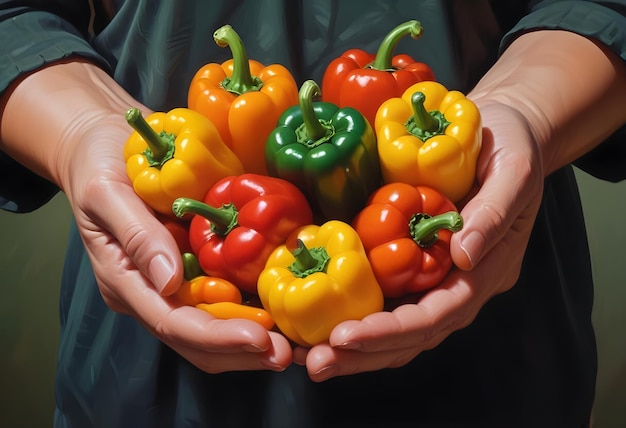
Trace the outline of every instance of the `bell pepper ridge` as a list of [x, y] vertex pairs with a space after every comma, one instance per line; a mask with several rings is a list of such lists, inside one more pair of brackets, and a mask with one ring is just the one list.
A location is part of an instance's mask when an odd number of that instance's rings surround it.
[[157, 133], [147, 122], [138, 108], [132, 107], [126, 111], [125, 117], [129, 125], [144, 139], [148, 146], [144, 154], [148, 162], [151, 167], [160, 167], [173, 157], [175, 149], [175, 135], [164, 132]]
[[223, 236], [227, 235], [230, 231], [238, 225], [238, 212], [236, 208], [233, 204], [224, 204], [219, 209], [203, 202], [189, 198], [180, 197], [176, 199], [172, 206], [172, 210], [177, 217], [182, 217], [188, 213], [199, 215], [211, 221], [211, 229], [218, 235]]
[[417, 244], [423, 248], [434, 245], [438, 239], [438, 231], [442, 229], [448, 230], [452, 232], [457, 232], [461, 230], [463, 226], [463, 218], [457, 211], [450, 211], [448, 212], [432, 216], [424, 213], [419, 213], [412, 216], [409, 222], [410, 235]]
[[244, 44], [236, 31], [229, 25], [224, 25], [215, 31], [213, 36], [217, 45], [221, 47], [229, 47], [231, 51], [233, 60], [233, 71], [231, 76], [225, 78], [222, 82], [222, 87], [227, 90], [235, 94], [240, 95], [249, 91], [257, 91], [261, 89], [263, 85], [262, 80], [257, 77], [252, 76], [247, 53]]
[[380, 44], [374, 60], [368, 67], [376, 70], [387, 71], [391, 71], [396, 69], [392, 64], [392, 55], [396, 46], [401, 39], [407, 35], [409, 35], [414, 39], [420, 38], [423, 34], [423, 28], [420, 22], [416, 20], [411, 20], [397, 26], [388, 33]]

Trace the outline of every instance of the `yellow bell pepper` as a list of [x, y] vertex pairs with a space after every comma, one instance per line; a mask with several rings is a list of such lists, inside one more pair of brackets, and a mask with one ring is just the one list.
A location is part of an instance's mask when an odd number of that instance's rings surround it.
[[167, 112], [154, 112], [144, 119], [138, 109], [132, 108], [126, 112], [126, 120], [135, 130], [127, 139], [124, 149], [127, 173], [137, 194], [151, 207], [160, 213], [172, 216], [172, 204], [178, 197], [184, 197], [201, 200], [215, 183], [226, 176], [243, 174], [244, 170], [242, 164], [235, 154], [222, 140], [216, 128], [210, 120], [199, 113], [186, 108], [176, 108]]
[[425, 185], [435, 189], [456, 203], [467, 194], [474, 184], [477, 160], [482, 144], [482, 127], [480, 113], [477, 106], [462, 93], [454, 90], [450, 91], [440, 83], [433, 81], [424, 81], [413, 85], [404, 92], [401, 98], [397, 97], [391, 98], [384, 102], [377, 111], [375, 122], [380, 163], [384, 182], [404, 182], [414, 186]]
[[[331, 220], [321, 225], [308, 225], [296, 230], [287, 240], [287, 244], [280, 246], [273, 251], [258, 279], [258, 294], [263, 306], [271, 315], [276, 325], [286, 337], [303, 346], [311, 346], [327, 341], [333, 328], [345, 320], [357, 320], [383, 309], [383, 294], [375, 277], [359, 236], [349, 224], [338, 220]], [[297, 246], [292, 249], [294, 241]]]

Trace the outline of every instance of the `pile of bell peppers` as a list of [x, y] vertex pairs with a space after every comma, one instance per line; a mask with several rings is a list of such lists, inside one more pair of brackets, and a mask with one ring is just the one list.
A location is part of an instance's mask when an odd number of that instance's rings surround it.
[[475, 184], [476, 166], [482, 143], [482, 126], [479, 108], [461, 92], [448, 89], [436, 80], [430, 65], [393, 52], [402, 37], [421, 38], [424, 29], [419, 21], [409, 20], [390, 30], [375, 54], [354, 48], [329, 63], [320, 86], [309, 78], [298, 87], [290, 71], [279, 63], [266, 66], [249, 58], [242, 40], [230, 25], [221, 26], [213, 35], [217, 45], [230, 48], [233, 58], [221, 64], [209, 63], [199, 69], [188, 87], [188, 106], [153, 113], [144, 119], [138, 109], [129, 109], [125, 116], [133, 131], [124, 149], [128, 175], [136, 191], [175, 237], [185, 266], [185, 279], [171, 299], [177, 305], [192, 306], [217, 318], [244, 318], [276, 330], [303, 347], [326, 342], [336, 324], [385, 310], [386, 303], [407, 296], [420, 295], [439, 285], [454, 267], [450, 253], [450, 237], [464, 226], [457, 205], [468, 195]]

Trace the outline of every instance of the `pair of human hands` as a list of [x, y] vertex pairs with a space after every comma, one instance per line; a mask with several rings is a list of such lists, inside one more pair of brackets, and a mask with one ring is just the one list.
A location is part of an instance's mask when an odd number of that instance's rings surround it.
[[538, 151], [524, 119], [511, 108], [493, 102], [482, 109], [484, 131], [482, 151], [478, 162], [476, 187], [462, 207], [465, 229], [452, 235], [451, 252], [456, 266], [442, 283], [415, 302], [403, 304], [392, 310], [369, 315], [364, 320], [343, 322], [333, 330], [329, 342], [309, 348], [293, 347], [281, 333], [266, 330], [257, 323], [244, 320], [220, 320], [194, 308], [176, 306], [167, 297], [177, 289], [182, 279], [180, 255], [174, 239], [146, 205], [138, 198], [128, 180], [122, 156], [124, 143], [129, 133], [128, 125], [113, 117], [83, 133], [80, 144], [74, 145], [63, 188], [72, 206], [78, 227], [91, 261], [101, 294], [112, 310], [133, 316], [150, 332], [200, 369], [212, 373], [236, 370], [283, 370], [291, 363], [306, 365], [310, 378], [315, 381], [322, 381], [332, 377], [405, 365], [423, 351], [435, 347], [453, 332], [470, 324], [481, 308], [491, 297], [512, 287], [519, 274], [522, 260], [542, 194], [543, 173]]

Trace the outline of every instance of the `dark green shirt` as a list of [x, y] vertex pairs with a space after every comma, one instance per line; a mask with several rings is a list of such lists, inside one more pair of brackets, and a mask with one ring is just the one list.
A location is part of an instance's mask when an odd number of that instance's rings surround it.
[[[339, 378], [319, 384], [309, 381], [304, 368], [295, 365], [283, 373], [251, 372], [211, 375], [200, 372], [144, 330], [134, 319], [112, 312], [102, 301], [86, 254], [74, 226], [71, 233], [60, 298], [61, 334], [58, 358], [56, 427], [409, 427], [588, 427], [595, 387], [596, 355], [591, 316], [593, 289], [585, 229], [573, 171], [568, 166], [546, 178], [543, 202], [529, 243], [519, 281], [513, 289], [490, 300], [470, 326], [453, 334], [436, 349], [422, 353], [405, 367]], [[205, 63], [225, 61], [230, 52], [214, 45], [211, 33], [222, 24], [231, 24], [243, 38], [250, 56], [266, 64], [278, 62], [290, 67], [298, 81], [321, 78], [325, 65], [348, 48], [357, 47], [374, 52], [386, 31], [409, 19], [420, 19], [426, 30], [420, 41], [402, 40], [396, 49], [431, 65], [442, 84], [467, 92], [495, 60], [499, 51], [519, 34], [539, 28], [561, 28], [583, 34], [604, 43], [626, 60], [626, 1], [537, 1], [425, 0], [383, 1], [209, 0], [159, 1], [154, 0], [58, 1], [0, 1], [0, 91], [21, 74], [69, 55], [83, 55], [97, 62], [139, 100], [158, 111], [186, 104], [186, 89], [195, 71]], [[14, 211], [27, 211], [41, 207], [57, 189], [0, 153], [0, 207]], [[579, 162], [580, 166], [601, 177], [617, 181], [625, 177], [623, 133], [619, 133]]]

